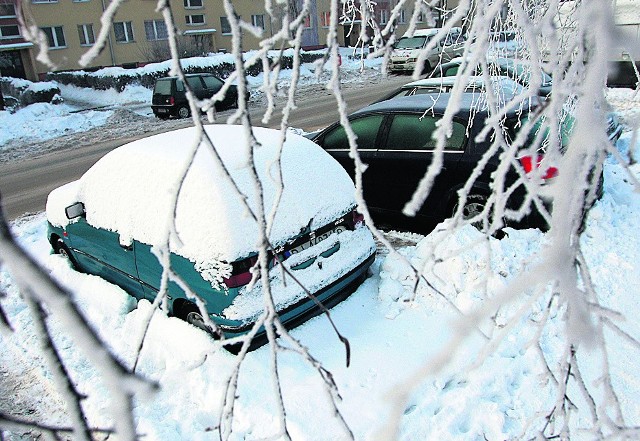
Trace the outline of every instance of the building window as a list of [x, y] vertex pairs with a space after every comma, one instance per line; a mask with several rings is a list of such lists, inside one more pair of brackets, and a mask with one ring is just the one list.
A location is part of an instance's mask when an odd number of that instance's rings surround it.
[[49, 48], [62, 48], [66, 47], [66, 43], [62, 26], [54, 26], [52, 27], [45, 27], [41, 28], [47, 37]]
[[80, 42], [81, 46], [89, 46], [95, 44], [95, 38], [93, 30], [93, 24], [83, 24], [78, 26], [78, 30]]
[[405, 9], [400, 9], [398, 16], [398, 23], [401, 24], [405, 24], [406, 22], [406, 14]]
[[388, 21], [389, 15], [389, 11], [387, 10], [381, 10], [380, 13], [380, 24], [383, 25], [387, 23]]
[[15, 38], [20, 36], [19, 27], [16, 25], [2, 25], [4, 26], [0, 26], [0, 39], [4, 39]]
[[56, 3], [59, 1], [57, 0], [32, 0], [33, 3]]
[[323, 11], [321, 15], [321, 25], [324, 27], [329, 27], [330, 25], [331, 16], [330, 15], [330, 11]]
[[168, 34], [165, 22], [162, 20], [144, 20], [145, 31], [146, 37], [148, 41], [163, 40], [168, 39]]
[[15, 5], [13, 4], [0, 4], [0, 18], [13, 18], [17, 16], [16, 14]]
[[231, 27], [227, 17], [225, 15], [224, 17], [220, 17], [221, 28], [221, 32], [223, 35], [226, 34], [231, 34]]
[[258, 28], [265, 29], [264, 20], [264, 15], [253, 15], [251, 16], [252, 24], [253, 26]]
[[187, 9], [203, 8], [203, 1], [201, 0], [184, 0], [184, 7]]
[[133, 42], [134, 38], [132, 26], [132, 21], [126, 22], [115, 22], [113, 25], [116, 42], [123, 43]]
[[185, 16], [185, 20], [187, 25], [201, 25], [205, 24], [205, 17], [202, 13], [197, 15], [187, 15]]
[[73, 2], [87, 2], [91, 0], [89, 0], [73, 0]]
[[310, 16], [307, 15], [304, 19], [303, 22], [303, 27], [309, 29], [307, 28], [311, 28], [311, 20]]

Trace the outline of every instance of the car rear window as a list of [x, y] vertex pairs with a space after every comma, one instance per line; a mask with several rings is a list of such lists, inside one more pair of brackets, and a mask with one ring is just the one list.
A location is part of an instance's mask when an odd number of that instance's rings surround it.
[[[394, 150], [435, 150], [437, 143], [436, 139], [433, 139], [433, 135], [437, 128], [437, 122], [441, 119], [438, 117], [433, 117], [410, 114], [405, 115], [396, 115], [392, 121], [387, 139], [387, 149]], [[458, 122], [453, 121], [451, 136], [446, 141], [445, 150], [454, 151], [463, 151], [466, 131], [466, 127]]]
[[156, 81], [154, 89], [154, 94], [169, 95], [171, 95], [171, 89], [172, 79], [160, 79]]

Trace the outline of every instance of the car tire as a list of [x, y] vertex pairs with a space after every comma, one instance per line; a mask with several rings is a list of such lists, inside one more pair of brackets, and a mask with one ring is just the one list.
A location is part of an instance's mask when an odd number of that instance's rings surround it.
[[426, 75], [430, 73], [431, 73], [432, 69], [430, 62], [427, 60], [425, 60], [423, 66], [422, 70], [421, 75]]
[[210, 332], [209, 328], [205, 324], [203, 318], [197, 305], [189, 301], [184, 301], [177, 304], [174, 303], [173, 311], [173, 315], [190, 324], [206, 331]]
[[52, 245], [54, 253], [60, 255], [66, 259], [67, 259], [73, 269], [78, 269], [77, 264], [71, 252], [64, 242], [58, 237]]
[[462, 210], [462, 216], [464, 220], [470, 219], [476, 216], [481, 213], [484, 209], [486, 205], [488, 198], [484, 195], [476, 194], [472, 194], [467, 197], [465, 203]]
[[[488, 199], [487, 195], [479, 194], [472, 194], [467, 197], [462, 210], [462, 218], [466, 221], [480, 214], [485, 209]], [[505, 236], [505, 232], [501, 228], [492, 233], [492, 236], [497, 239], [501, 239]], [[477, 229], [482, 232], [483, 230], [483, 224], [482, 219], [471, 224]], [[492, 216], [494, 215], [491, 210], [488, 215], [489, 224], [493, 222]], [[454, 214], [457, 210], [457, 203], [453, 212]], [[502, 219], [502, 225], [505, 225], [504, 219]]]
[[189, 107], [185, 106], [180, 106], [177, 111], [177, 116], [180, 118], [188, 118], [190, 115], [190, 111]]

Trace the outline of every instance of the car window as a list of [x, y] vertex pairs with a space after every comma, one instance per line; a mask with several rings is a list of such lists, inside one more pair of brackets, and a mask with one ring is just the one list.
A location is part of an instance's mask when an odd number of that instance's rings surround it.
[[[356, 119], [351, 121], [351, 125], [353, 130], [357, 136], [358, 149], [375, 149], [376, 140], [379, 129], [383, 119], [383, 115], [373, 115]], [[325, 136], [322, 144], [325, 149], [349, 149], [348, 139], [344, 128], [340, 125], [335, 128]]]
[[[540, 137], [540, 144], [539, 148], [545, 151], [549, 143], [551, 132], [548, 122], [545, 121], [545, 116], [536, 119], [527, 136], [527, 145], [532, 145], [535, 141], [537, 137]], [[561, 147], [565, 149], [570, 140], [575, 123], [575, 118], [567, 112], [564, 112], [560, 115], [558, 135], [558, 140]], [[520, 127], [524, 126], [529, 120], [530, 118], [528, 115], [521, 118]]]
[[183, 81], [178, 79], [176, 82], [176, 91], [179, 92], [184, 92], [185, 90]]
[[188, 77], [186, 78], [187, 82], [193, 91], [201, 90], [204, 88], [202, 82], [201, 78], [198, 76], [194, 76], [196, 77]]
[[156, 94], [167, 95], [171, 95], [171, 86], [172, 80], [170, 79], [159, 79], [158, 81], [157, 79], [154, 89], [154, 93]]
[[451, 30], [447, 35], [444, 42], [445, 45], [452, 45], [454, 44], [463, 42], [464, 40], [462, 37], [461, 32], [458, 30]]
[[[440, 119], [440, 117], [425, 116], [415, 114], [407, 115], [396, 115], [392, 121], [387, 139], [387, 149], [396, 150], [434, 150], [436, 147], [436, 140], [432, 137], [437, 128], [436, 124]], [[446, 140], [445, 150], [460, 151], [464, 149], [464, 145], [466, 129], [464, 125], [454, 121], [453, 123], [451, 137]]]
[[427, 40], [427, 37], [423, 36], [419, 36], [415, 37], [403, 37], [396, 43], [395, 48], [398, 49], [415, 49], [422, 48]]
[[222, 87], [223, 83], [222, 81], [215, 77], [211, 76], [204, 76], [203, 79], [207, 88], [211, 90], [218, 90]]
[[458, 65], [447, 68], [443, 72], [443, 76], [448, 77], [457, 75], [458, 71], [460, 66]]
[[435, 87], [432, 86], [428, 87], [424, 87], [416, 88], [413, 94], [416, 95], [425, 94], [446, 92], [448, 88], [447, 86]]

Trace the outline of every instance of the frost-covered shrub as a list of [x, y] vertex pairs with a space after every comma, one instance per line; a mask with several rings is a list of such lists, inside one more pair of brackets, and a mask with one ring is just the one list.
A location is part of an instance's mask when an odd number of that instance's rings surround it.
[[[119, 92], [123, 91], [128, 84], [139, 85], [152, 89], [157, 78], [168, 76], [172, 66], [170, 60], [158, 63], [151, 63], [135, 69], [126, 69], [118, 67], [108, 67], [93, 72], [85, 71], [69, 71], [48, 73], [46, 78], [67, 85], [73, 85], [78, 87], [102, 90], [114, 89]], [[235, 71], [235, 62], [232, 55], [219, 53], [204, 57], [194, 57], [180, 60], [185, 74], [200, 73], [210, 73], [222, 79], [229, 77]], [[289, 69], [293, 67], [293, 51], [286, 51], [281, 55], [279, 51], [274, 51], [268, 55], [271, 65], [279, 63], [282, 68]], [[314, 51], [312, 52], [301, 52], [301, 62], [306, 63], [312, 62], [324, 56], [324, 51]], [[246, 67], [247, 75], [254, 76], [259, 75], [263, 70], [262, 60], [258, 60]], [[252, 52], [247, 52], [245, 56], [245, 60], [251, 59]]]
[[9, 96], [14, 98], [23, 106], [39, 102], [56, 104], [61, 102], [60, 90], [56, 84], [52, 82], [32, 82], [27, 80], [16, 78], [0, 77], [0, 85], [3, 95]]

